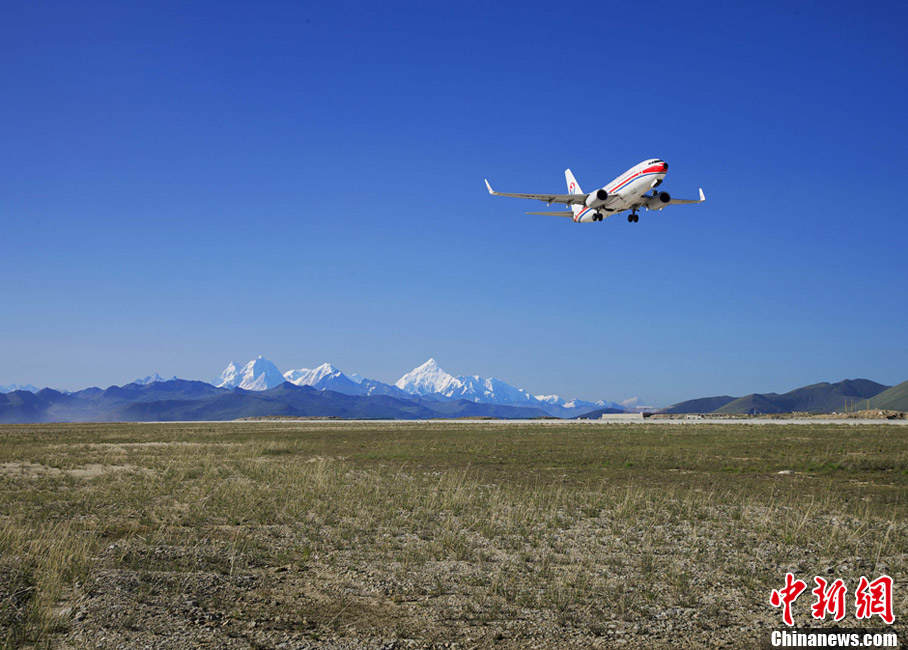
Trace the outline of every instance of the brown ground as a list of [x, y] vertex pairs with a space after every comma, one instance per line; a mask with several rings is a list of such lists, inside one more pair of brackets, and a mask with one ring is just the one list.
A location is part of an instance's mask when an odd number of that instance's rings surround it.
[[[243, 422], [219, 424], [0, 426], [0, 639], [11, 645], [81, 648], [153, 648], [626, 647], [759, 647], [780, 624], [780, 614], [767, 603], [788, 570], [811, 583], [815, 574], [843, 578], [852, 592], [860, 575], [890, 574], [896, 581], [896, 617], [904, 616], [908, 602], [908, 432], [901, 427], [692, 425], [681, 429], [642, 425], [527, 425], [415, 423], [380, 424]], [[799, 625], [808, 625], [809, 593], [795, 607]], [[845, 624], [859, 626], [850, 609]]]

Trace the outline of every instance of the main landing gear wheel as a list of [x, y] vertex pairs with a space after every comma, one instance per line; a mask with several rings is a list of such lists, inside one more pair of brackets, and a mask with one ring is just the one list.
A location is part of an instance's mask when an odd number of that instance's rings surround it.
[[634, 223], [639, 221], [639, 217], [636, 213], [632, 213], [628, 215], [628, 222], [630, 223]]

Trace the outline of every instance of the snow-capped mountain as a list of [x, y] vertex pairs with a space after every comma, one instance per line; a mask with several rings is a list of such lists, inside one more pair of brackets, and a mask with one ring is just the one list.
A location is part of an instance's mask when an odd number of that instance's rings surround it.
[[562, 407], [567, 412], [573, 415], [580, 415], [595, 410], [606, 408], [622, 411], [626, 410], [624, 406], [617, 403], [604, 400], [599, 400], [595, 402], [580, 400], [575, 398], [564, 403]]
[[314, 386], [324, 379], [336, 378], [342, 376], [346, 377], [346, 375], [329, 363], [324, 363], [314, 369], [309, 369], [305, 368], [294, 370], [290, 370], [282, 374], [284, 378], [291, 383], [301, 386]]
[[621, 408], [620, 405], [602, 400], [592, 402], [581, 400], [575, 398], [562, 404], [563, 407], [568, 408], [587, 408], [592, 409], [610, 407], [617, 408]]
[[454, 400], [459, 399], [466, 399], [471, 401], [507, 405], [526, 405], [539, 406], [540, 402], [527, 392], [495, 378], [484, 378], [477, 375], [469, 376], [452, 376], [441, 368], [433, 357], [424, 363], [403, 376], [395, 383], [396, 387], [409, 394], [437, 398], [441, 397]]
[[360, 383], [356, 382], [329, 363], [324, 363], [314, 369], [305, 369], [291, 370], [284, 373], [285, 380], [299, 386], [310, 386], [319, 390], [332, 390], [346, 394], [360, 394]]
[[37, 393], [40, 389], [30, 384], [21, 385], [17, 384], [12, 384], [4, 386], [0, 386], [0, 393], [4, 394], [16, 391], [26, 391], [34, 393]]
[[434, 358], [430, 359], [403, 376], [394, 384], [397, 388], [411, 395], [452, 397], [455, 393], [462, 392], [464, 388], [464, 383], [440, 368]]
[[291, 370], [284, 373], [284, 378], [291, 383], [301, 386], [310, 386], [319, 390], [330, 390], [350, 395], [390, 395], [407, 399], [409, 395], [395, 387], [376, 380], [367, 379], [357, 374], [347, 375], [329, 363], [325, 363], [314, 369], [305, 369]]
[[586, 401], [575, 398], [569, 401], [565, 401], [557, 395], [536, 395], [535, 399], [546, 405], [556, 406], [571, 410], [577, 410], [581, 412], [604, 408], [611, 408], [622, 409], [625, 407], [620, 404], [603, 400], [599, 400], [595, 402]]
[[[282, 373], [269, 359], [259, 356], [244, 365], [232, 362], [211, 383], [218, 388], [238, 388], [251, 391], [266, 391], [287, 382], [321, 391], [331, 391], [351, 396], [387, 396], [411, 402], [431, 410], [441, 408], [437, 402], [455, 402], [461, 400], [481, 404], [505, 407], [527, 407], [559, 417], [573, 417], [604, 408], [625, 409], [622, 405], [602, 400], [593, 402], [576, 399], [566, 401], [557, 395], [535, 395], [493, 377], [485, 378], [478, 375], [453, 376], [440, 367], [435, 359], [431, 358], [403, 376], [393, 385], [352, 373], [348, 375], [328, 362], [313, 368], [300, 368]], [[166, 379], [155, 373], [130, 383], [158, 392], [184, 390], [172, 382], [179, 384], [202, 383], [181, 381], [176, 376]], [[32, 385], [13, 384], [0, 387], [0, 394], [21, 390], [38, 393], [39, 389]], [[446, 404], [443, 410], [459, 409], [464, 405]], [[102, 392], [99, 388], [86, 390]]]
[[485, 378], [476, 375], [457, 377], [462, 382], [464, 387], [459, 396], [456, 392], [453, 396], [478, 402], [485, 402], [506, 405], [516, 405], [539, 406], [539, 401], [525, 390], [517, 388], [495, 378]]
[[619, 404], [605, 401], [591, 402], [576, 399], [566, 402], [557, 395], [545, 395], [535, 396], [524, 390], [513, 386], [495, 378], [484, 378], [477, 375], [469, 376], [453, 376], [442, 369], [433, 357], [428, 361], [403, 376], [395, 383], [396, 387], [409, 394], [438, 399], [464, 399], [472, 401], [493, 404], [539, 407], [556, 416], [573, 416], [601, 408], [622, 408]]
[[171, 381], [178, 379], [175, 375], [169, 379], [165, 379], [157, 373], [153, 373], [153, 374], [141, 379], [137, 379], [131, 383], [141, 385], [148, 385], [153, 383]]
[[220, 375], [213, 382], [216, 387], [233, 388], [237, 387], [247, 390], [261, 391], [269, 389], [281, 384], [285, 381], [284, 377], [273, 363], [261, 356], [259, 356], [240, 368], [236, 362], [231, 362]]
[[[354, 374], [348, 375], [329, 363], [324, 363], [314, 369], [304, 368], [290, 370], [281, 374], [274, 364], [260, 356], [240, 368], [238, 363], [231, 363], [214, 382], [217, 387], [238, 388], [260, 391], [270, 389], [286, 381], [299, 386], [308, 386], [318, 390], [328, 390], [349, 395], [367, 396], [388, 395], [399, 399], [447, 401], [464, 400], [485, 404], [541, 408], [550, 414], [561, 417], [571, 417], [602, 408], [623, 408], [619, 405], [605, 401], [591, 402], [576, 399], [566, 402], [557, 395], [535, 395], [495, 378], [485, 378], [478, 375], [453, 376], [440, 367], [435, 359], [431, 358], [402, 377], [393, 385]], [[156, 374], [146, 379], [150, 382], [163, 380]]]

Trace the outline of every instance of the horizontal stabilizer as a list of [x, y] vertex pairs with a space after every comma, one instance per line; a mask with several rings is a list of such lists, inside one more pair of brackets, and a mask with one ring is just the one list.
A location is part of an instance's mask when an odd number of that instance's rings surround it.
[[560, 217], [565, 217], [572, 218], [574, 215], [572, 211], [552, 211], [548, 212], [526, 212], [526, 214], [531, 215], [538, 215]]

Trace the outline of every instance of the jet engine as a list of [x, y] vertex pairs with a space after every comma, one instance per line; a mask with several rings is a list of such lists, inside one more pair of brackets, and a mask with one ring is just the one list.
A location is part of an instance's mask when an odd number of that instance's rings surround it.
[[598, 189], [588, 195], [585, 201], [586, 207], [595, 208], [602, 206], [607, 200], [609, 196], [606, 190], [602, 189]]
[[656, 193], [645, 201], [644, 206], [649, 210], [660, 210], [667, 206], [671, 200], [670, 194], [664, 191]]

